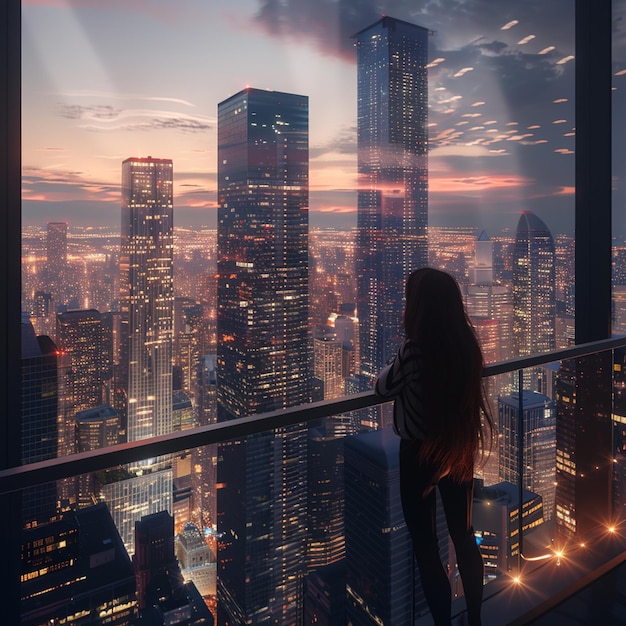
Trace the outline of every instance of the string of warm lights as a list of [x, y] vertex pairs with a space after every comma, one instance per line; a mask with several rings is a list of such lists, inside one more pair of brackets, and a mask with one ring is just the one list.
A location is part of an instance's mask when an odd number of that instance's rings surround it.
[[[560, 567], [562, 558], [571, 559], [578, 550], [587, 549], [595, 544], [595, 540], [606, 539], [607, 537], [617, 535], [619, 526], [626, 523], [626, 520], [615, 524], [599, 524], [597, 536], [591, 537], [586, 541], [582, 541], [574, 544], [568, 549], [552, 549], [544, 554], [533, 556], [527, 556], [520, 554], [521, 559], [525, 562], [535, 562], [551, 560], [555, 561], [557, 567]], [[511, 582], [516, 585], [522, 584], [523, 580], [521, 571], [518, 571], [511, 575]]]
[[[554, 560], [559, 568], [563, 558], [571, 559], [574, 553], [578, 550], [584, 549], [592, 546], [595, 539], [604, 539], [609, 536], [618, 534], [618, 527], [626, 522], [626, 519], [616, 523], [611, 522], [607, 523], [599, 523], [597, 527], [597, 533], [593, 536], [588, 536], [587, 541], [581, 541], [567, 548], [556, 548], [550, 547], [548, 552], [535, 556], [526, 556], [520, 552], [520, 556], [521, 560], [528, 563]], [[511, 575], [511, 582], [516, 585], [520, 585], [522, 582], [521, 567], [520, 570]], [[612, 457], [607, 463], [612, 464], [618, 463], [618, 459]], [[579, 477], [584, 478], [584, 474], [581, 473]], [[594, 468], [599, 471], [599, 465]]]

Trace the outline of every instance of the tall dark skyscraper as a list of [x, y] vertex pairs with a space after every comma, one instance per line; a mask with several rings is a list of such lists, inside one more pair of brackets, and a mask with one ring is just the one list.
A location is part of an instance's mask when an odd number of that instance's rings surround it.
[[557, 409], [556, 442], [556, 516], [557, 538], [564, 543], [578, 536], [582, 537], [591, 532], [597, 532], [598, 526], [612, 522], [617, 509], [612, 509], [612, 491], [616, 486], [614, 473], [620, 460], [617, 449], [620, 439], [619, 432], [615, 432], [613, 418], [618, 424], [623, 408], [620, 389], [621, 367], [619, 351], [614, 362], [611, 350], [584, 357], [562, 361], [558, 373], [555, 396]]
[[525, 469], [523, 487], [542, 496], [544, 519], [549, 520], [554, 517], [555, 497], [556, 427], [556, 410], [553, 402], [545, 395], [525, 390], [522, 395], [523, 405], [523, 439], [518, 431], [519, 415], [519, 393], [514, 393], [509, 396], [498, 397], [498, 428], [499, 476], [501, 481], [518, 484], [520, 480], [518, 457], [522, 440]]
[[307, 564], [310, 571], [342, 560], [345, 555], [344, 520], [344, 437], [333, 436], [327, 433], [333, 429], [330, 423], [327, 430], [324, 426], [310, 429], [308, 447], [307, 505], [309, 534], [307, 552]]
[[[556, 350], [555, 248], [551, 233], [543, 221], [533, 213], [524, 211], [519, 219], [516, 235], [513, 264], [513, 338], [516, 356], [523, 356]], [[548, 392], [542, 373], [536, 371], [525, 374], [525, 386], [544, 393]]]
[[[23, 465], [55, 458], [58, 451], [58, 428], [57, 423], [58, 403], [57, 354], [56, 345], [46, 336], [37, 336], [27, 314], [23, 314], [21, 329], [21, 454]], [[22, 498], [23, 521], [27, 525], [47, 522], [56, 512], [57, 499], [56, 484], [53, 482], [25, 489]]]
[[[247, 88], [218, 105], [218, 264], [217, 357], [218, 421], [223, 421], [309, 402], [311, 393], [312, 361], [308, 323], [308, 97]], [[218, 469], [218, 530], [223, 534], [218, 555], [218, 607], [222, 618], [236, 624], [299, 623], [302, 618], [302, 592], [306, 531], [306, 427], [298, 426], [262, 434], [220, 446]]]
[[174, 546], [174, 518], [165, 511], [161, 511], [144, 517], [135, 523], [135, 549], [133, 561], [137, 582], [137, 597], [140, 610], [145, 608], [147, 590], [153, 580], [159, 576], [171, 572], [177, 568]]
[[[128, 402], [127, 425], [127, 441], [135, 441], [172, 432], [172, 350], [174, 293], [173, 288], [173, 167], [171, 159], [128, 158], [122, 165], [122, 215], [120, 273], [120, 299], [122, 311], [122, 367], [128, 372], [126, 386]], [[107, 483], [102, 491], [124, 542], [131, 555], [134, 548], [133, 535], [135, 522], [145, 515], [166, 510], [172, 512], [172, 473], [163, 459], [148, 459], [128, 468], [130, 473], [125, 480]]]
[[[58, 315], [56, 335], [59, 352], [58, 364], [59, 368], [59, 455], [68, 455], [76, 452], [77, 430], [76, 413], [97, 407], [105, 401], [105, 385], [110, 382], [110, 367], [112, 355], [105, 350], [105, 337], [106, 329], [102, 321], [102, 316], [96, 309], [63, 312]], [[58, 486], [60, 500], [64, 506], [77, 502], [78, 477], [71, 477], [59, 481]]]
[[428, 29], [386, 16], [355, 35], [358, 67], [358, 234], [356, 261], [358, 299], [357, 306], [360, 325], [361, 372], [368, 378], [376, 376], [387, 360], [396, 350], [402, 331], [401, 323], [406, 279], [411, 271], [427, 264], [427, 225], [428, 189], [427, 157], [428, 147], [427, 118], [428, 95], [427, 84]]
[[77, 412], [99, 406], [105, 401], [105, 377], [109, 376], [111, 357], [104, 351], [104, 337], [105, 329], [102, 322], [102, 315], [95, 309], [64, 312], [57, 316], [57, 342], [60, 352], [59, 358], [61, 401], [60, 411], [63, 428], [60, 434], [60, 453], [64, 455], [75, 453], [75, 431], [76, 427], [75, 416]]
[[61, 519], [26, 530], [23, 534], [21, 545], [21, 625], [36, 626], [40, 624], [109, 624], [113, 626], [126, 626], [134, 623], [137, 616], [135, 593], [136, 585], [132, 566], [105, 503], [76, 511], [67, 511]]
[[399, 440], [388, 427], [374, 432], [364, 433], [345, 439], [345, 518], [347, 623], [362, 626], [378, 624], [410, 625], [424, 608], [424, 597], [415, 580], [416, 573], [410, 536], [403, 516], [399, 491]]

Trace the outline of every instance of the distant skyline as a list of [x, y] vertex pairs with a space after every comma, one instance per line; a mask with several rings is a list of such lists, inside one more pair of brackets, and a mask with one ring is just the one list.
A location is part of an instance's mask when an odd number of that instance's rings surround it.
[[[356, 222], [356, 57], [351, 36], [386, 13], [433, 30], [429, 43], [430, 219], [431, 225], [471, 225], [489, 230], [515, 227], [522, 209], [536, 212], [553, 232], [574, 232], [574, 59], [573, 4], [565, 0], [519, 0], [498, 3], [498, 12], [488, 0], [427, 0], [418, 4], [409, 0], [320, 0], [314, 1], [235, 0], [217, 7], [202, 0], [138, 2], [79, 0], [23, 0], [23, 219], [25, 226], [67, 220], [72, 225], [115, 225], [120, 223], [120, 172], [123, 159], [149, 156], [174, 160], [174, 217], [176, 226], [216, 226], [217, 103], [247, 86], [308, 95], [310, 104], [310, 226], [352, 227]], [[614, 135], [614, 231], [626, 232], [624, 180], [626, 163], [625, 123], [617, 114]], [[616, 19], [614, 27], [614, 112], [626, 110], [626, 25]], [[615, 13], [623, 15], [626, 1], [617, 0]]]

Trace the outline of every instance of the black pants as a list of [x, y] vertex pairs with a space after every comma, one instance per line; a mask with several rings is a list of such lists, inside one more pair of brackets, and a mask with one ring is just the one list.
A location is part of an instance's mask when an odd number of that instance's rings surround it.
[[441, 495], [450, 535], [454, 544], [467, 605], [469, 625], [476, 626], [480, 624], [480, 612], [483, 588], [483, 566], [482, 557], [475, 540], [471, 519], [473, 494], [473, 480], [458, 485], [447, 476], [438, 480], [436, 468], [418, 463], [419, 441], [400, 440], [400, 486], [401, 500], [406, 523], [412, 538], [414, 551], [420, 574], [424, 593], [436, 626], [451, 625], [451, 588], [445, 571], [440, 559], [436, 523], [436, 497], [434, 488], [424, 494], [436, 482]]

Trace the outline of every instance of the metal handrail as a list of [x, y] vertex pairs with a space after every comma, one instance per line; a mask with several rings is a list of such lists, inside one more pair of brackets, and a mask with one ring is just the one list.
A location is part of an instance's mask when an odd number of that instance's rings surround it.
[[[376, 395], [373, 390], [335, 400], [327, 400], [245, 417], [150, 438], [6, 469], [0, 471], [0, 495], [60, 479], [88, 473], [163, 455], [179, 453], [189, 449], [221, 442], [278, 428], [284, 428], [322, 418], [383, 404], [390, 400]], [[616, 338], [586, 343], [559, 350], [526, 357], [517, 358], [489, 365], [484, 368], [484, 378], [623, 347], [626, 347], [626, 335]]]

